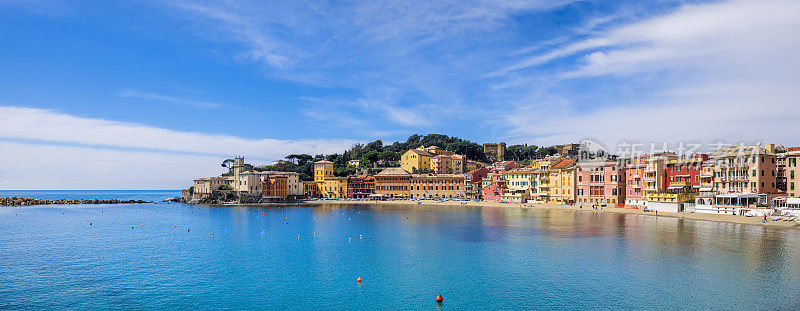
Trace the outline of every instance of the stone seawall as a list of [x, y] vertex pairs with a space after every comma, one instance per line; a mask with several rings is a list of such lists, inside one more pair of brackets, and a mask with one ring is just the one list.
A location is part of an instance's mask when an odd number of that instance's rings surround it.
[[51, 200], [17, 197], [5, 197], [0, 199], [0, 206], [26, 206], [35, 205], [58, 204], [132, 204], [153, 203], [152, 201], [134, 200], [120, 200], [112, 199], [108, 200], [102, 199], [85, 199], [79, 200], [65, 199]]

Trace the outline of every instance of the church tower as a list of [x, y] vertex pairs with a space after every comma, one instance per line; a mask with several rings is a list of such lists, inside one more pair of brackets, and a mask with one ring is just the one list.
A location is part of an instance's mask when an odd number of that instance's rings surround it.
[[242, 189], [246, 186], [242, 185], [242, 180], [240, 179], [240, 175], [243, 171], [244, 167], [244, 157], [242, 156], [236, 156], [234, 159], [233, 169], [234, 177], [234, 185], [233, 189], [236, 191], [242, 191]]

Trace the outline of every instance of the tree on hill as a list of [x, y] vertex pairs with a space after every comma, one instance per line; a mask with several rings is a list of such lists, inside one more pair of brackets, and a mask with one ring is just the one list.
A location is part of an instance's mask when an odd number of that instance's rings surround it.
[[468, 141], [460, 141], [448, 145], [445, 149], [465, 156], [466, 158], [471, 160], [483, 162], [487, 160], [483, 151], [483, 147], [475, 143]]

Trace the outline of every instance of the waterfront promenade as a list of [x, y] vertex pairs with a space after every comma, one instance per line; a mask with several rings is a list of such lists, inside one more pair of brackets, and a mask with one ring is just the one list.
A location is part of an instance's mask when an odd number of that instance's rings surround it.
[[477, 207], [520, 208], [570, 210], [578, 212], [601, 213], [636, 214], [657, 217], [664, 217], [723, 222], [786, 228], [800, 229], [800, 226], [796, 226], [795, 221], [773, 221], [769, 216], [767, 222], [763, 222], [764, 217], [749, 217], [736, 215], [720, 214], [696, 213], [681, 213], [659, 212], [646, 212], [641, 209], [606, 207], [599, 209], [592, 209], [591, 205], [586, 205], [582, 208], [578, 205], [566, 205], [550, 203], [523, 203], [525, 204], [482, 201], [478, 202], [472, 201], [442, 201], [444, 202], [430, 200], [418, 201], [344, 201], [316, 200], [305, 203], [314, 204], [378, 205], [380, 204], [387, 205], [406, 206], [410, 207], [423, 205], [430, 206], [454, 206]]

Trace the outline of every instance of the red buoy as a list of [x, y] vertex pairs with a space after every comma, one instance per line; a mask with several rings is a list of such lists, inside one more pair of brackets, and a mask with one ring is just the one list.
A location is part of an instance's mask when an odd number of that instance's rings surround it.
[[437, 297], [436, 296], [436, 301], [438, 302], [442, 302], [443, 300], [443, 298], [440, 292], [439, 293]]
[[360, 277], [358, 277], [357, 282], [361, 283], [362, 282], [362, 278]]

